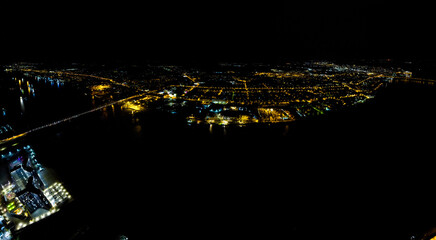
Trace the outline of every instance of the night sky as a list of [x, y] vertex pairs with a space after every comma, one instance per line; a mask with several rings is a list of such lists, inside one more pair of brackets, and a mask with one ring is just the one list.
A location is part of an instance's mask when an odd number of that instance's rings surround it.
[[151, 2], [125, 1], [107, 1], [98, 3], [86, 1], [74, 1], [54, 3], [25, 3], [16, 2], [6, 4], [1, 10], [1, 32], [2, 60], [88, 60], [145, 61], [152, 60], [163, 61], [250, 60], [270, 60], [288, 58], [432, 58], [433, 54], [433, 27], [432, 6], [414, 2], [362, 1], [287, 1], [283, 0], [263, 1], [157, 1]]

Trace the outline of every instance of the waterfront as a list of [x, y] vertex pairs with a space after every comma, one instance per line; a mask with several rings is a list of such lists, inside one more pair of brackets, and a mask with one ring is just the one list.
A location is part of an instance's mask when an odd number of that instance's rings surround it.
[[346, 110], [288, 123], [251, 125], [245, 127], [212, 125], [188, 125], [183, 117], [160, 111], [132, 112], [115, 105], [32, 134], [21, 140], [32, 145], [43, 165], [55, 170], [75, 200], [65, 210], [22, 233], [22, 240], [44, 235], [45, 239], [80, 239], [103, 238], [114, 239], [121, 234], [134, 238], [187, 236], [192, 238], [263, 235], [270, 238], [274, 235], [347, 238], [351, 235], [357, 238], [406, 238], [433, 225], [431, 203], [426, 191], [432, 185], [428, 160], [432, 142], [427, 138], [436, 132], [430, 108], [434, 103], [434, 86], [398, 82], [382, 89], [372, 101]]

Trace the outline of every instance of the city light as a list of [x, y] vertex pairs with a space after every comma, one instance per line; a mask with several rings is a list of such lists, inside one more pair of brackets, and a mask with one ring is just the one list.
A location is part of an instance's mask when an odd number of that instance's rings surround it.
[[[343, 132], [337, 131], [338, 126], [328, 122], [362, 107], [369, 110], [395, 81], [433, 85], [435, 80], [416, 78], [419, 74], [399, 68], [378, 67], [371, 65], [339, 64], [320, 61], [309, 61], [289, 64], [231, 64], [213, 67], [194, 66], [154, 65], [90, 67], [78, 65], [73, 68], [47, 65], [24, 66], [24, 62], [10, 67], [8, 80], [15, 94], [11, 100], [15, 109], [0, 105], [0, 155], [2, 162], [0, 197], [0, 215], [4, 220], [2, 234], [7, 237], [7, 231], [14, 233], [26, 233], [30, 225], [34, 230], [42, 221], [56, 213], [58, 218], [70, 217], [70, 212], [58, 214], [74, 198], [67, 190], [68, 182], [62, 183], [54, 177], [48, 177], [48, 171], [36, 161], [32, 147], [23, 144], [21, 140], [32, 142], [49, 129], [48, 134], [57, 133], [52, 139], [63, 141], [74, 135], [78, 145], [70, 145], [69, 150], [86, 143], [89, 149], [119, 151], [120, 155], [112, 154], [130, 166], [135, 166], [136, 158], [144, 157], [158, 145], [170, 148], [172, 154], [193, 152], [188, 158], [199, 157], [203, 164], [215, 155], [224, 160], [238, 158], [255, 162], [252, 156], [263, 150], [270, 160], [278, 159], [273, 154], [284, 153], [283, 162], [301, 161], [293, 153], [317, 151], [323, 152], [344, 151], [345, 141], [356, 142], [356, 148], [361, 146], [359, 139], [371, 133], [355, 132], [353, 128], [346, 128]], [[59, 115], [52, 111], [52, 115], [39, 121], [29, 118], [41, 113], [35, 107], [38, 100], [47, 98], [46, 102], [53, 103], [62, 98], [59, 94], [72, 92], [64, 102], [59, 101]], [[92, 159], [88, 166], [74, 165], [76, 171], [85, 169], [87, 178], [93, 178], [96, 172], [86, 167], [103, 166], [109, 162], [98, 162]], [[74, 189], [82, 192], [81, 186], [91, 193], [99, 193], [97, 185], [90, 182]], [[367, 118], [363, 118], [362, 122], [346, 121], [349, 125], [363, 126]], [[87, 205], [93, 212], [95, 206], [86, 201], [75, 201]], [[45, 97], [48, 90], [56, 92], [55, 98]], [[141, 170], [132, 167], [118, 174], [130, 174], [130, 170]], [[87, 131], [93, 136], [86, 140], [83, 131]], [[67, 179], [76, 176], [75, 171], [67, 175]], [[63, 162], [62, 156], [59, 162], [50, 162], [55, 166]], [[140, 154], [133, 153], [136, 147], [142, 150]], [[164, 157], [176, 158], [162, 151]], [[100, 156], [103, 161], [108, 154], [88, 156]], [[113, 201], [103, 195], [102, 201]], [[17, 124], [13, 122], [15, 113], [18, 117]], [[34, 88], [39, 95], [33, 98]], [[307, 145], [307, 149], [293, 147]], [[233, 155], [230, 149], [241, 153]], [[119, 130], [113, 123], [123, 126]], [[389, 124], [381, 124], [380, 130]], [[242, 147], [246, 142], [250, 149]], [[102, 123], [102, 129], [95, 127]], [[109, 171], [102, 171], [103, 176]], [[72, 124], [71, 128], [63, 128]], [[106, 206], [114, 206], [112, 202]], [[361, 152], [367, 151], [362, 147]]]
[[[147, 79], [126, 80], [111, 72], [110, 76], [100, 76], [96, 74], [44, 69], [22, 68], [18, 70], [37, 79], [64, 82], [69, 81], [86, 83], [89, 87], [95, 105], [93, 109], [38, 127], [14, 136], [0, 140], [0, 144], [14, 140], [29, 133], [59, 124], [87, 114], [120, 104], [121, 108], [132, 114], [147, 110], [150, 102], [163, 101], [162, 109], [172, 113], [184, 114], [188, 124], [245, 125], [259, 123], [274, 123], [294, 121], [303, 118], [324, 114], [328, 111], [333, 111], [365, 102], [373, 98], [377, 90], [394, 78], [405, 79], [409, 81], [424, 81], [433, 84], [432, 80], [412, 78], [412, 72], [403, 70], [375, 67], [351, 65], [343, 65], [323, 61], [318, 62], [307, 62], [300, 65], [277, 65], [267, 68], [263, 67], [259, 70], [238, 72], [244, 69], [241, 64], [231, 70], [208, 73], [202, 72], [198, 69], [189, 70], [173, 66], [164, 66], [167, 76], [161, 74]], [[24, 112], [24, 100], [20, 98], [22, 108]], [[24, 79], [17, 79], [20, 84]]]
[[[59, 211], [62, 205], [70, 201], [72, 197], [60, 182], [52, 182], [48, 180], [53, 178], [49, 172], [45, 170], [35, 157], [33, 149], [28, 145], [20, 147], [16, 147], [6, 155], [1, 155], [0, 160], [7, 163], [11, 166], [15, 166], [10, 173], [11, 176], [7, 183], [1, 185], [1, 196], [3, 200], [0, 202], [1, 210], [1, 219], [5, 220], [7, 224], [12, 223], [16, 226], [12, 229], [1, 228], [0, 235], [4, 236], [10, 230], [18, 231], [30, 225], [40, 221]], [[23, 160], [24, 156], [27, 160]]]

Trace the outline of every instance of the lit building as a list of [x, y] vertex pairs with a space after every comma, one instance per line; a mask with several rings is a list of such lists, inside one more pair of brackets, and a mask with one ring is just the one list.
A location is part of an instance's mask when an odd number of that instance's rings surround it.
[[6, 219], [2, 216], [0, 216], [0, 240], [11, 240], [12, 238], [12, 234], [10, 230], [6, 227]]
[[17, 192], [21, 191], [25, 189], [27, 184], [27, 179], [29, 178], [30, 174], [25, 171], [22, 167], [19, 167], [19, 168], [11, 172], [11, 176], [16, 188], [15, 192], [16, 191]]
[[[1, 190], [0, 195], [1, 199], [0, 204], [1, 213], [0, 217], [4, 220], [14, 224], [16, 226], [11, 230], [19, 230], [44, 218], [58, 211], [61, 204], [68, 202], [71, 196], [61, 184], [56, 182], [52, 174], [48, 171], [36, 160], [34, 150], [28, 145], [20, 148], [3, 149], [0, 160], [0, 176]], [[0, 240], [8, 240], [12, 238], [9, 229], [6, 229], [4, 224], [0, 223]]]
[[18, 198], [20, 202], [24, 204], [26, 208], [30, 213], [33, 218], [34, 218], [40, 215], [40, 214], [50, 210], [51, 206], [51, 205], [47, 198], [41, 193], [36, 193], [28, 191], [26, 191], [19, 195]]

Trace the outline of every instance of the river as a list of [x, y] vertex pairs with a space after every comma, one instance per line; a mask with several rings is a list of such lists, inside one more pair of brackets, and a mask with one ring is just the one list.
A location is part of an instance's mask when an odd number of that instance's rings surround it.
[[[333, 112], [317, 117], [285, 124], [242, 126], [189, 126], [175, 115], [150, 110], [145, 112], [132, 114], [116, 106], [104, 109], [32, 134], [21, 140], [33, 146], [38, 160], [47, 167], [55, 170], [75, 200], [64, 209], [51, 217], [32, 226], [21, 234], [20, 239], [42, 238], [47, 239], [117, 239], [121, 234], [132, 239], [145, 238], [200, 238], [257, 237], [274, 238], [285, 235], [295, 239], [308, 238], [406, 239], [436, 225], [434, 205], [431, 196], [433, 186], [432, 157], [436, 128], [432, 110], [436, 100], [436, 87], [415, 83], [396, 82], [382, 89], [372, 101], [341, 112]], [[90, 98], [68, 84], [60, 86], [31, 81], [36, 96], [32, 98], [32, 92], [4, 91], [0, 102], [9, 106], [9, 120], [14, 119], [17, 131], [86, 110], [92, 106]], [[18, 88], [11, 78], [7, 86], [7, 90]], [[22, 107], [20, 96], [25, 98]]]

